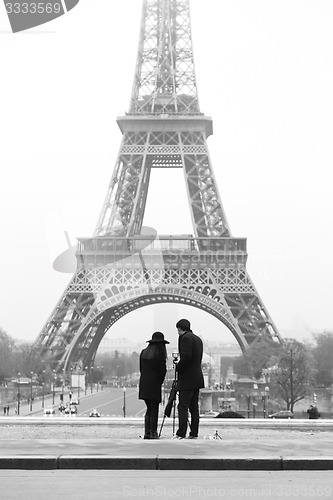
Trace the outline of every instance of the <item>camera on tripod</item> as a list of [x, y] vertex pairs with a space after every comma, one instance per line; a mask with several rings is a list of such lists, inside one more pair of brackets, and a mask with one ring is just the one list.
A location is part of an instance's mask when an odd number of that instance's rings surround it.
[[172, 354], [173, 362], [176, 363], [177, 363], [179, 359], [179, 355], [178, 351], [173, 351]]

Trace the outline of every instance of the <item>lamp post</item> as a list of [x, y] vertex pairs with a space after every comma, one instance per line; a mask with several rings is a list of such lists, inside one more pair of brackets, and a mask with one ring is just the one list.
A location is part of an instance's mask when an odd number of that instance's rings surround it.
[[53, 369], [53, 406], [55, 403], [55, 369]]
[[250, 418], [250, 405], [251, 397], [250, 395], [246, 395], [247, 405], [247, 418]]
[[17, 381], [18, 385], [17, 402], [17, 414], [19, 417], [20, 413], [20, 371], [18, 374], [18, 378]]
[[45, 402], [45, 386], [44, 388], [45, 380], [45, 370], [43, 370], [42, 375], [42, 408], [44, 408]]
[[81, 371], [79, 368], [78, 373], [78, 401], [80, 404], [80, 396], [81, 380]]
[[123, 387], [123, 415], [125, 419], [126, 417], [126, 387]]
[[294, 397], [293, 390], [293, 349], [291, 349], [290, 352], [290, 404], [291, 402], [289, 410], [293, 411], [293, 401]]
[[266, 413], [267, 401], [269, 392], [269, 388], [267, 385], [264, 389], [263, 402], [263, 410], [264, 418], [266, 418]]
[[65, 378], [65, 369], [63, 369], [62, 380], [62, 389], [61, 398], [61, 402], [63, 402], [64, 398], [64, 394]]
[[93, 376], [93, 366], [91, 366], [90, 369], [90, 381], [91, 395], [93, 392], [93, 380], [92, 382]]
[[69, 387], [68, 385], [69, 392], [72, 392], [72, 388], [73, 374], [73, 367], [71, 367], [70, 370], [70, 374]]
[[30, 375], [31, 380], [30, 389], [30, 412], [32, 412], [33, 406], [33, 402], [32, 404], [33, 398], [33, 372], [31, 372]]
[[103, 391], [103, 366], [101, 366], [101, 391]]
[[88, 382], [87, 378], [88, 368], [86, 365], [85, 370], [85, 396], [87, 392], [87, 386]]

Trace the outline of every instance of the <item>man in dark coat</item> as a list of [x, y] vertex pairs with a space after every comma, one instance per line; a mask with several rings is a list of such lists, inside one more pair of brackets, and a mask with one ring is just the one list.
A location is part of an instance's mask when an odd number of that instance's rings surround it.
[[203, 353], [203, 344], [201, 339], [192, 332], [190, 322], [186, 319], [182, 319], [177, 322], [176, 326], [179, 336], [178, 343], [179, 359], [176, 363], [176, 370], [178, 375], [179, 391], [179, 399], [178, 410], [179, 426], [175, 438], [182, 439], [186, 437], [189, 411], [191, 415], [190, 432], [189, 439], [195, 439], [198, 437], [199, 421], [199, 389], [204, 387], [204, 380], [201, 365]]

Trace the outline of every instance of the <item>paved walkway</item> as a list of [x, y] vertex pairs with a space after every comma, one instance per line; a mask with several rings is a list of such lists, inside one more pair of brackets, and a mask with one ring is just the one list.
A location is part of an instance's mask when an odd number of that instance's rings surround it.
[[[142, 429], [142, 419], [124, 419], [44, 418], [1, 417], [0, 422], [0, 469], [36, 469], [40, 470], [61, 469], [133, 469], [168, 470], [333, 470], [333, 420], [303, 421], [233, 420], [229, 419], [225, 421], [210, 419], [201, 422], [201, 438], [194, 440], [172, 440], [171, 420], [167, 420], [160, 440], [143, 440], [138, 437]], [[215, 429], [219, 429], [222, 439], [214, 439]], [[23, 432], [23, 439], [19, 432]]]

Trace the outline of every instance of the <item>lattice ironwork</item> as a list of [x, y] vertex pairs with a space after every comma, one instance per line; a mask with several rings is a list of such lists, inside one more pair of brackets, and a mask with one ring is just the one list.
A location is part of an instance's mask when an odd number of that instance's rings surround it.
[[[77, 255], [77, 270], [36, 341], [43, 359], [56, 370], [69, 369], [71, 364], [85, 366], [92, 363], [100, 341], [111, 326], [122, 317], [141, 307], [161, 303], [175, 303], [191, 305], [214, 316], [229, 328], [243, 350], [261, 336], [271, 341], [282, 342], [281, 338], [246, 270], [246, 240], [232, 237], [222, 205], [207, 147], [207, 139], [212, 133], [212, 120], [200, 112], [194, 67], [189, 8], [189, 0], [144, 0], [137, 62], [129, 112], [117, 121], [123, 136], [115, 167], [102, 209], [92, 238], [80, 239]], [[183, 168], [193, 225], [194, 237], [158, 237], [144, 238], [140, 236], [152, 168]]]
[[143, 4], [142, 21], [135, 77], [130, 106], [130, 113], [136, 113], [145, 115], [155, 113], [199, 113], [199, 108], [194, 67], [189, 7], [189, 0], [145, 0]]

